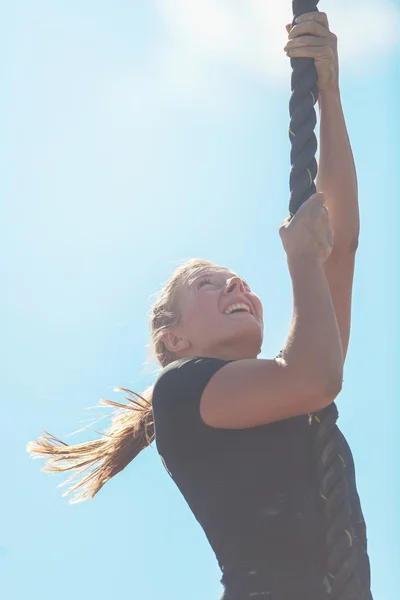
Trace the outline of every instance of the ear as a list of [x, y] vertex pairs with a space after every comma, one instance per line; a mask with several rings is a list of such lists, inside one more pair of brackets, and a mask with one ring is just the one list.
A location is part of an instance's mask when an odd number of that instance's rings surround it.
[[169, 351], [174, 353], [179, 352], [185, 350], [189, 347], [189, 341], [185, 338], [176, 334], [172, 331], [166, 331], [162, 336], [162, 340], [166, 347]]

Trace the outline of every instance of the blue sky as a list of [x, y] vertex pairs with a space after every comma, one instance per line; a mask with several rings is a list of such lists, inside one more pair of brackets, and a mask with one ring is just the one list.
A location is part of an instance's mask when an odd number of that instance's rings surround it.
[[[148, 362], [148, 314], [151, 298], [178, 263], [190, 257], [206, 257], [242, 273], [262, 299], [265, 307], [264, 357], [276, 355], [286, 337], [291, 315], [291, 287], [278, 231], [288, 207], [289, 140], [287, 135], [290, 68], [282, 49], [286, 41], [285, 24], [291, 20], [290, 2], [238, 1], [151, 0], [145, 3], [44, 0], [34, 3], [17, 0], [3, 8], [2, 44], [4, 85], [0, 100], [1, 127], [0, 150], [1, 177], [0, 262], [3, 290], [0, 297], [2, 369], [2, 416], [0, 427], [3, 492], [0, 498], [0, 573], [5, 600], [57, 600], [119, 597], [177, 600], [217, 600], [221, 591], [219, 569], [202, 531], [162, 467], [154, 447], [147, 449], [122, 473], [106, 485], [94, 501], [71, 506], [56, 486], [66, 478], [39, 473], [43, 462], [29, 460], [24, 446], [46, 429], [72, 443], [97, 436], [90, 432], [65, 437], [83, 426], [100, 398], [122, 399], [112, 390], [117, 385], [141, 391], [154, 380], [154, 365]], [[400, 499], [395, 479], [399, 388], [395, 376], [399, 355], [395, 344], [398, 327], [398, 243], [396, 226], [399, 199], [397, 121], [399, 2], [353, 1], [321, 2], [339, 39], [342, 98], [358, 171], [362, 225], [355, 282], [352, 334], [343, 389], [339, 399], [340, 424], [354, 452], [360, 493], [368, 527], [375, 599], [394, 600], [399, 528], [396, 507]]]

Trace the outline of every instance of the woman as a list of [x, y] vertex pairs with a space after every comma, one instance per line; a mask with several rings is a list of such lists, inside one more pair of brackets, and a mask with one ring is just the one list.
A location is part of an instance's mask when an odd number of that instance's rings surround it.
[[318, 189], [325, 191], [310, 198], [292, 219], [286, 219], [279, 229], [293, 285], [293, 320], [284, 348], [276, 359], [258, 359], [263, 339], [263, 314], [261, 301], [242, 278], [228, 269], [207, 261], [193, 260], [180, 267], [168, 281], [153, 308], [151, 322], [152, 340], [156, 357], [163, 368], [155, 384], [129, 406], [104, 401], [119, 408], [109, 432], [101, 440], [70, 446], [47, 434], [27, 447], [33, 453], [51, 456], [46, 469], [53, 471], [94, 468], [67, 493], [79, 490], [76, 501], [93, 497], [110, 478], [120, 471], [155, 438], [162, 461], [206, 533], [223, 573], [224, 600], [267, 597], [273, 600], [321, 600], [327, 592], [324, 564], [323, 526], [319, 516], [308, 415], [330, 405], [341, 390], [344, 361], [349, 339], [352, 283], [359, 228], [356, 173], [340, 101], [336, 36], [330, 32], [325, 13], [310, 13], [299, 18], [295, 27], [287, 26], [289, 41], [285, 49], [290, 57], [314, 57], [318, 73], [321, 132]]

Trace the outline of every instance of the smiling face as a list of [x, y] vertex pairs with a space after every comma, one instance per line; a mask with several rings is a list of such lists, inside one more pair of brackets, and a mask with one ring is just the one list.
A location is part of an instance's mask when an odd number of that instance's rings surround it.
[[197, 270], [188, 277], [177, 293], [177, 307], [180, 317], [178, 325], [163, 335], [164, 345], [178, 358], [186, 356], [202, 356], [231, 359], [255, 358], [260, 353], [263, 336], [262, 303], [250, 289], [247, 283], [230, 270], [216, 266]]

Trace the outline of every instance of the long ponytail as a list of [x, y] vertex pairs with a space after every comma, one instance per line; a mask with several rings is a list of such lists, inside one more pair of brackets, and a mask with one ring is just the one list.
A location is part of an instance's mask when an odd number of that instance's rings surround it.
[[[63, 496], [76, 493], [70, 503], [77, 503], [93, 498], [108, 480], [120, 472], [144, 449], [154, 441], [155, 435], [152, 407], [152, 395], [153, 385], [141, 395], [125, 388], [116, 388], [116, 391], [125, 391], [131, 396], [126, 398], [127, 404], [105, 399], [100, 400], [100, 404], [114, 407], [111, 426], [106, 432], [100, 434], [100, 439], [70, 446], [46, 431], [35, 441], [27, 443], [27, 450], [33, 458], [49, 458], [42, 470], [46, 472], [61, 472], [74, 471], [71, 477], [60, 485], [66, 485], [81, 477]], [[167, 349], [162, 340], [163, 334], [179, 322], [179, 312], [177, 308], [177, 300], [180, 288], [203, 270], [212, 267], [219, 268], [214, 263], [201, 259], [191, 259], [177, 268], [160, 292], [151, 312], [150, 325], [154, 358], [158, 364], [164, 367], [174, 360], [174, 356]]]
[[74, 445], [67, 444], [56, 437], [46, 432], [35, 441], [28, 443], [27, 448], [34, 458], [45, 457], [50, 457], [42, 470], [46, 472], [58, 472], [77, 471], [61, 485], [69, 484], [76, 478], [82, 476], [81, 480], [62, 495], [67, 496], [76, 493], [70, 503], [78, 503], [94, 497], [107, 481], [124, 469], [141, 451], [152, 443], [154, 439], [154, 426], [151, 401], [152, 387], [150, 387], [141, 395], [124, 388], [118, 388], [114, 391], [125, 391], [132, 397], [125, 397], [129, 404], [125, 404], [105, 399], [100, 400], [100, 404], [114, 407], [115, 409], [109, 430], [101, 434], [101, 438], [96, 440]]

